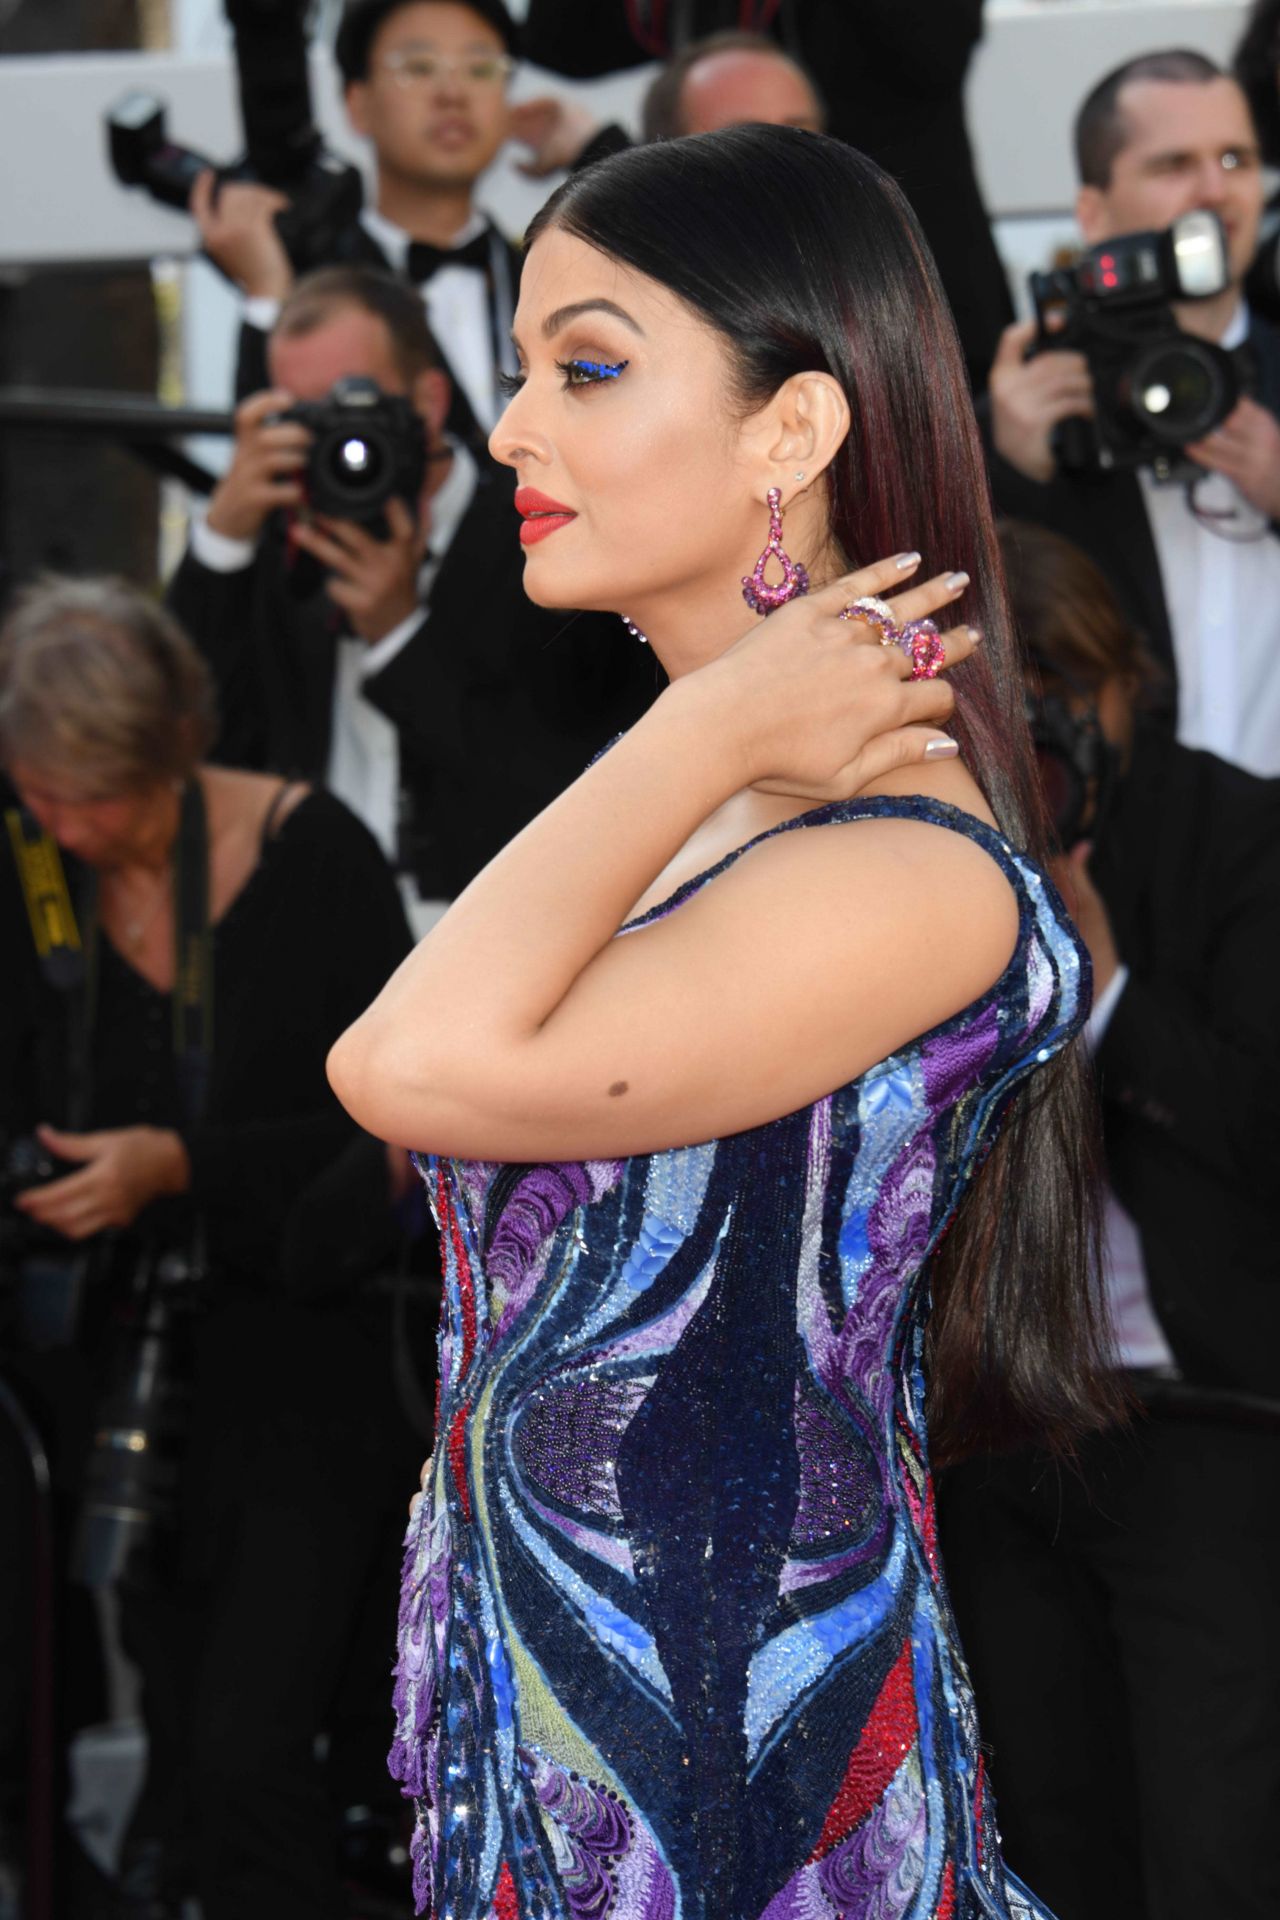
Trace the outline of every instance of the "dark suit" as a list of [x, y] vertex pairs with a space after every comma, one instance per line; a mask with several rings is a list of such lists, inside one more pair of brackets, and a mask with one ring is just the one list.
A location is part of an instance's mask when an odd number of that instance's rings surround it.
[[[235, 381], [235, 397], [238, 402], [271, 386], [267, 360], [268, 333], [246, 321], [240, 328]], [[488, 428], [477, 420], [464, 388], [449, 363], [447, 352], [437, 339], [443, 367], [450, 379], [450, 406], [444, 429], [453, 437], [464, 442], [481, 461], [487, 458]], [[394, 271], [383, 249], [358, 219], [338, 239], [330, 264], [367, 266], [386, 272]], [[490, 230], [505, 256], [513, 301], [518, 290], [522, 253], [491, 226]], [[488, 280], [488, 305], [494, 334], [495, 365], [498, 352], [498, 332], [509, 327], [509, 319], [497, 313], [491, 274]]]
[[[977, 411], [987, 445], [990, 478], [998, 512], [1046, 527], [1083, 549], [1104, 573], [1131, 623], [1140, 631], [1165, 675], [1164, 684], [1153, 693], [1150, 710], [1172, 728], [1176, 722], [1176, 673], [1169, 615], [1157, 552], [1139, 478], [1134, 471], [1119, 471], [1084, 477], [1059, 475], [1046, 485], [1026, 478], [992, 447], [989, 404], [984, 400]], [[1258, 372], [1257, 401], [1280, 418], [1280, 332], [1255, 316], [1248, 337]]]
[[940, 1510], [944, 1556], [992, 1764], [1007, 1859], [1062, 1920], [1267, 1920], [1280, 1910], [1280, 1871], [1272, 1838], [1280, 1810], [1280, 1352], [1280, 1009], [1269, 975], [1280, 941], [1280, 782], [1264, 781], [1143, 728], [1113, 814], [1100, 833], [1092, 870], [1130, 974], [1098, 1052], [1110, 1185], [1137, 1225], [1152, 1303], [1183, 1380], [1133, 1379], [1147, 1404], [1128, 1433], [1094, 1436], [1066, 1468], [1032, 1454], [972, 1462], [941, 1477]]
[[[785, 0], [767, 30], [809, 69], [827, 98], [829, 131], [874, 159], [901, 184], [925, 231], [954, 312], [974, 388], [984, 387], [1000, 331], [1013, 317], [1009, 293], [977, 182], [964, 114], [964, 81], [982, 30], [981, 0]], [[651, 9], [660, 26], [648, 45], [636, 39], [621, 0], [531, 0], [523, 43], [528, 58], [569, 77], [588, 78], [666, 56], [685, 39], [743, 23], [738, 0], [701, 0]]]
[[[509, 476], [483, 472], [434, 582], [422, 625], [390, 664], [364, 684], [364, 695], [395, 725], [399, 736], [403, 829], [400, 859], [424, 898], [452, 898], [497, 851], [581, 772], [596, 752], [640, 715], [656, 690], [653, 661], [612, 615], [546, 611], [531, 604], [522, 589], [523, 562]], [[335, 610], [323, 590], [298, 599], [289, 588], [282, 541], [274, 526], [264, 536], [251, 567], [232, 573], [211, 572], [187, 553], [170, 584], [167, 601], [214, 669], [223, 723], [217, 755], [226, 763], [275, 769], [323, 782], [328, 765], [338, 624]]]

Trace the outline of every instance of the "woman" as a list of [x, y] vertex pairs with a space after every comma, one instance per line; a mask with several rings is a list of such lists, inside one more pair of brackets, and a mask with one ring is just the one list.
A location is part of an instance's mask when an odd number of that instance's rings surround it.
[[[394, 1247], [386, 1153], [361, 1140], [324, 1082], [326, 1050], [409, 945], [395, 884], [370, 836], [337, 801], [281, 780], [203, 764], [214, 728], [208, 673], [188, 640], [152, 602], [119, 582], [45, 582], [19, 601], [0, 635], [0, 758], [28, 818], [10, 813], [10, 835], [37, 844], [40, 828], [61, 846], [85, 969], [79, 987], [57, 987], [38, 955], [7, 841], [0, 853], [0, 1131], [38, 1136], [59, 1165], [42, 1185], [23, 1185], [14, 1206], [46, 1250], [93, 1249], [99, 1260], [76, 1337], [88, 1368], [103, 1374], [132, 1342], [130, 1282], [168, 1254], [203, 1269], [199, 1282], [169, 1288], [162, 1379], [187, 1410], [176, 1434], [168, 1392], [110, 1420], [101, 1377], [72, 1413], [86, 1425], [151, 1426], [159, 1477], [177, 1457], [176, 1489], [151, 1484], [151, 1525], [114, 1523], [120, 1472], [90, 1483], [95, 1517], [84, 1538], [83, 1574], [102, 1585], [121, 1562], [125, 1641], [142, 1670], [150, 1773], [126, 1849], [118, 1913], [176, 1913], [193, 1886], [209, 1920], [344, 1914], [335, 1858], [335, 1819], [314, 1742], [328, 1728], [367, 1592], [395, 1550], [394, 1510], [378, 1491], [414, 1458], [392, 1398], [386, 1306], [357, 1289]], [[341, 1174], [356, 1227], [322, 1245], [309, 1220]], [[88, 1031], [83, 1068], [63, 1042], [67, 1028]], [[368, 1780], [338, 1804], [371, 1799]]]
[[[934, 1554], [922, 1373], [928, 1312], [934, 1450], [1031, 1430], [1064, 1438], [1094, 1418], [1097, 1369], [1080, 1196], [1085, 1134], [1072, 1037], [1087, 1005], [1087, 967], [1054, 892], [1017, 847], [1030, 829], [1029, 759], [963, 365], [919, 234], [898, 192], [862, 156], [819, 136], [753, 127], [641, 149], [588, 170], [553, 197], [533, 228], [516, 321], [522, 381], [490, 444], [519, 477], [528, 591], [539, 602], [625, 609], [672, 679], [652, 710], [476, 880], [330, 1057], [337, 1092], [370, 1130], [425, 1149], [448, 1262], [439, 1442], [409, 1539], [393, 1765], [419, 1803], [418, 1897], [453, 1920], [576, 1913], [734, 1920], [839, 1914], [1034, 1913], [1000, 1863], [966, 1682]], [[964, 610], [986, 633], [949, 625], [946, 657], [959, 666], [954, 742], [938, 733], [952, 697], [842, 608], [892, 591], [892, 626]], [[744, 634], [743, 589], [768, 604], [752, 564], [773, 490], [787, 513], [782, 543], [817, 586]]]

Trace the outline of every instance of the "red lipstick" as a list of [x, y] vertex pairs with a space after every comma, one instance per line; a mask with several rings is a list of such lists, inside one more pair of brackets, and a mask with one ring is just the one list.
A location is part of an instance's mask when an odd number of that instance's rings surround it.
[[534, 544], [570, 522], [576, 515], [574, 511], [544, 495], [534, 488], [521, 486], [515, 492], [515, 506], [521, 517], [520, 538], [523, 545]]

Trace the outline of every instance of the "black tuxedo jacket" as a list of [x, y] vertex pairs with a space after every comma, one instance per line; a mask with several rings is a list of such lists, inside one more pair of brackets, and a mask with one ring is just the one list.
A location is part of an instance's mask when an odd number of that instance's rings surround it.
[[[234, 394], [238, 402], [270, 386], [267, 358], [267, 333], [246, 321], [240, 326]], [[450, 407], [444, 429], [455, 438], [465, 443], [480, 460], [486, 459], [488, 430], [477, 421], [462, 385], [449, 364], [441, 342], [436, 341], [451, 388]], [[329, 264], [370, 266], [386, 272], [394, 271], [385, 253], [358, 219], [339, 235]], [[518, 289], [522, 258], [521, 251], [499, 235], [508, 260], [513, 297]]]
[[1090, 869], [1111, 915], [1120, 955], [1131, 971], [1098, 1052], [1109, 1178], [1119, 1199], [1137, 1222], [1155, 1311], [1185, 1375], [1197, 1384], [1280, 1393], [1280, 1001], [1271, 972], [1280, 949], [1280, 781], [1264, 781], [1140, 724], [1131, 765], [1098, 840]]
[[[1151, 714], [1172, 730], [1177, 714], [1176, 674], [1169, 614], [1157, 553], [1139, 479], [1132, 470], [1085, 477], [1059, 476], [1045, 485], [1026, 478], [999, 455], [991, 445], [989, 408], [985, 400], [977, 409], [987, 451], [994, 500], [999, 513], [1041, 525], [1072, 541], [1092, 558], [1108, 580], [1130, 622], [1143, 634], [1150, 652], [1164, 671], [1164, 682], [1151, 695]], [[1255, 316], [1248, 335], [1258, 371], [1257, 400], [1280, 418], [1280, 332]]]
[[[424, 897], [453, 898], [497, 851], [581, 772], [598, 750], [638, 718], [657, 690], [654, 661], [612, 615], [543, 611], [523, 594], [521, 551], [509, 477], [484, 472], [435, 579], [421, 625], [391, 663], [365, 683], [365, 693], [398, 730], [403, 819], [401, 857]], [[339, 619], [323, 589], [298, 599], [290, 587], [283, 542], [274, 526], [264, 536], [252, 565], [233, 574], [210, 571], [187, 552], [168, 588], [168, 603], [210, 664], [217, 684], [222, 727], [216, 756], [225, 763], [271, 769], [323, 783], [327, 771]]]
[[[869, 155], [900, 183], [922, 224], [954, 313], [974, 388], [984, 388], [1000, 331], [1014, 317], [1009, 292], [980, 193], [965, 121], [964, 82], [972, 54], [981, 36], [983, 0], [784, 0], [767, 31], [807, 66], [827, 99], [829, 132]], [[739, 0], [696, 0], [651, 9], [660, 45], [644, 45], [635, 37], [624, 0], [531, 0], [522, 44], [529, 59], [569, 77], [585, 78], [636, 65], [671, 49], [677, 22], [697, 35], [742, 24]]]

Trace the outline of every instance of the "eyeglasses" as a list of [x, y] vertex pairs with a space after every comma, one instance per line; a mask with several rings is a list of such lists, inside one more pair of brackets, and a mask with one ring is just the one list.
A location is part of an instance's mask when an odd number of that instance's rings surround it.
[[388, 53], [381, 62], [401, 87], [429, 87], [449, 77], [470, 86], [489, 87], [503, 85], [514, 70], [515, 60], [504, 54], [480, 54], [455, 57], [422, 50], [409, 50]]

